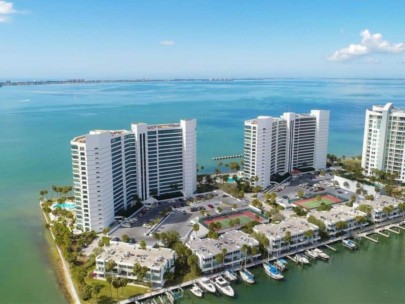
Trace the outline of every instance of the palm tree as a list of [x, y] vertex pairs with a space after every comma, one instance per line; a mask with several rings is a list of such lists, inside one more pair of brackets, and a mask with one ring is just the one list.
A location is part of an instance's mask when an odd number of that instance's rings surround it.
[[254, 256], [259, 252], [259, 248], [255, 246], [254, 246], [252, 247], [251, 248], [251, 254], [252, 260]]
[[106, 265], [105, 266], [105, 270], [106, 272], [111, 274], [111, 271], [112, 273], [114, 269], [117, 265], [114, 260], [110, 259], [111, 260], [108, 260]]
[[249, 248], [250, 247], [246, 244], [243, 244], [241, 248], [241, 253], [242, 251], [244, 255], [245, 269], [246, 267], [246, 263], [247, 255]]
[[285, 242], [289, 244], [291, 242], [292, 238], [291, 232], [289, 231], [288, 230], [285, 234], [284, 239]]
[[117, 301], [118, 299], [118, 291], [121, 286], [121, 280], [119, 278], [115, 278], [116, 279], [113, 279], [112, 283], [113, 287], [116, 289]]
[[224, 266], [225, 258], [227, 253], [227, 249], [225, 248], [224, 247], [221, 251], [223, 258], [222, 263], [224, 268], [225, 264]]
[[106, 277], [106, 281], [108, 282], [110, 286], [110, 291], [111, 297], [112, 299], [112, 293], [111, 284], [113, 280], [113, 279], [111, 275], [107, 275]]
[[102, 284], [98, 283], [93, 283], [91, 286], [92, 290], [92, 294], [95, 296], [96, 302], [96, 303], [98, 302], [97, 297], [100, 292], [104, 286]]
[[127, 285], [129, 281], [127, 278], [121, 278], [121, 289], [122, 287], [121, 291], [121, 295], [123, 295], [123, 291], [124, 289]]
[[198, 223], [195, 223], [193, 226], [193, 230], [195, 233], [195, 237], [197, 237], [197, 232], [198, 232], [200, 227]]

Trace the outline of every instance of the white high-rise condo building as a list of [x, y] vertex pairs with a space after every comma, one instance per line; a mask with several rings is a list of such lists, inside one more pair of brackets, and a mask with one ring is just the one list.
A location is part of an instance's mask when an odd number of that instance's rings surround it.
[[256, 179], [255, 184], [265, 188], [269, 186], [271, 178], [276, 174], [284, 174], [292, 171], [296, 169], [312, 167], [316, 169], [324, 169], [326, 166], [329, 126], [329, 111], [325, 110], [313, 110], [308, 114], [285, 113], [280, 117], [262, 116], [249, 120], [245, 121], [244, 134], [244, 175], [246, 179]]
[[185, 195], [192, 195], [196, 190], [196, 119], [182, 120], [178, 123], [150, 125], [143, 123], [131, 124], [131, 131], [125, 130], [98, 130], [92, 131], [88, 134], [74, 138], [71, 142], [73, 173], [77, 221], [76, 227], [83, 230], [92, 230], [99, 232], [114, 222], [114, 215], [120, 210], [131, 206], [136, 195], [143, 201], [154, 195], [159, 195], [181, 191]]
[[394, 107], [392, 103], [388, 103], [384, 106], [374, 105], [371, 110], [367, 109], [366, 113], [363, 144], [362, 159], [362, 167], [367, 175], [371, 175], [373, 170], [376, 169], [398, 174], [398, 179], [405, 182], [405, 150], [404, 146], [405, 140], [405, 110], [401, 110]]

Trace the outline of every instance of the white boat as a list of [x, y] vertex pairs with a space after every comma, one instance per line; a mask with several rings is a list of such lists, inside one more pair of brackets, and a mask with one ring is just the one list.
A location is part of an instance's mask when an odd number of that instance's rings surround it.
[[310, 264], [309, 260], [302, 254], [299, 254], [299, 253], [295, 255], [295, 258], [298, 263], [306, 264]]
[[230, 281], [232, 282], [237, 280], [237, 276], [236, 275], [233, 271], [229, 270], [226, 270], [224, 273], [225, 277]]
[[194, 295], [198, 297], [202, 297], [203, 293], [202, 289], [196, 284], [193, 284], [192, 288], [190, 290]]
[[205, 290], [209, 292], [214, 293], [216, 292], [216, 289], [214, 285], [208, 278], [204, 277], [198, 281], [198, 284]]
[[316, 253], [312, 250], [308, 250], [310, 249], [306, 250], [305, 251], [305, 255], [309, 257], [309, 258], [316, 259], [318, 257], [317, 253]]
[[329, 255], [328, 255], [318, 248], [316, 248], [312, 250], [316, 253], [318, 257], [322, 259], [327, 260], [330, 258]]
[[264, 262], [263, 265], [263, 267], [267, 275], [276, 280], [280, 280], [284, 278], [284, 277], [278, 270], [275, 266], [268, 262]]
[[219, 276], [214, 279], [214, 283], [220, 292], [230, 297], [233, 297], [235, 294], [233, 289], [229, 284], [222, 276]]
[[353, 250], [357, 248], [357, 246], [355, 242], [349, 239], [343, 239], [342, 242], [344, 246], [348, 248]]
[[240, 275], [243, 280], [244, 281], [250, 284], [251, 284], [255, 283], [254, 276], [249, 270], [245, 269], [241, 269], [239, 272]]
[[276, 260], [275, 262], [274, 260], [274, 266], [280, 271], [285, 271], [287, 268], [287, 264], [286, 264], [280, 260]]

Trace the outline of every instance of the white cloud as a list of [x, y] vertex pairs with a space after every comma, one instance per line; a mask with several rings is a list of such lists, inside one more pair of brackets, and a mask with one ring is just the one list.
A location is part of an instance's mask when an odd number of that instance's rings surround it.
[[398, 53], [405, 52], [405, 43], [397, 43], [393, 44], [383, 39], [382, 33], [371, 34], [369, 30], [365, 29], [360, 33], [361, 39], [360, 44], [351, 44], [347, 47], [336, 51], [330, 56], [327, 59], [331, 61], [346, 61], [368, 55], [382, 53]]
[[11, 2], [4, 1], [0, 1], [0, 23], [5, 23], [10, 21], [11, 20], [10, 15], [13, 14], [17, 13], [17, 12], [13, 7], [13, 3]]
[[171, 46], [175, 45], [175, 41], [169, 40], [164, 40], [160, 42], [160, 45], [167, 46]]

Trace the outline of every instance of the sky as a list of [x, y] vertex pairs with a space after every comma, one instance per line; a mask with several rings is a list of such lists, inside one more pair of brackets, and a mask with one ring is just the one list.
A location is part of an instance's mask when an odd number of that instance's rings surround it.
[[378, 1], [310, 0], [295, 1], [185, 0], [181, 1], [167, 0], [158, 1], [150, 0], [80, 0], [0, 0], [0, 79], [61, 79], [74, 78], [97, 79], [180, 78], [229, 78], [292, 77], [405, 78], [405, 0]]

